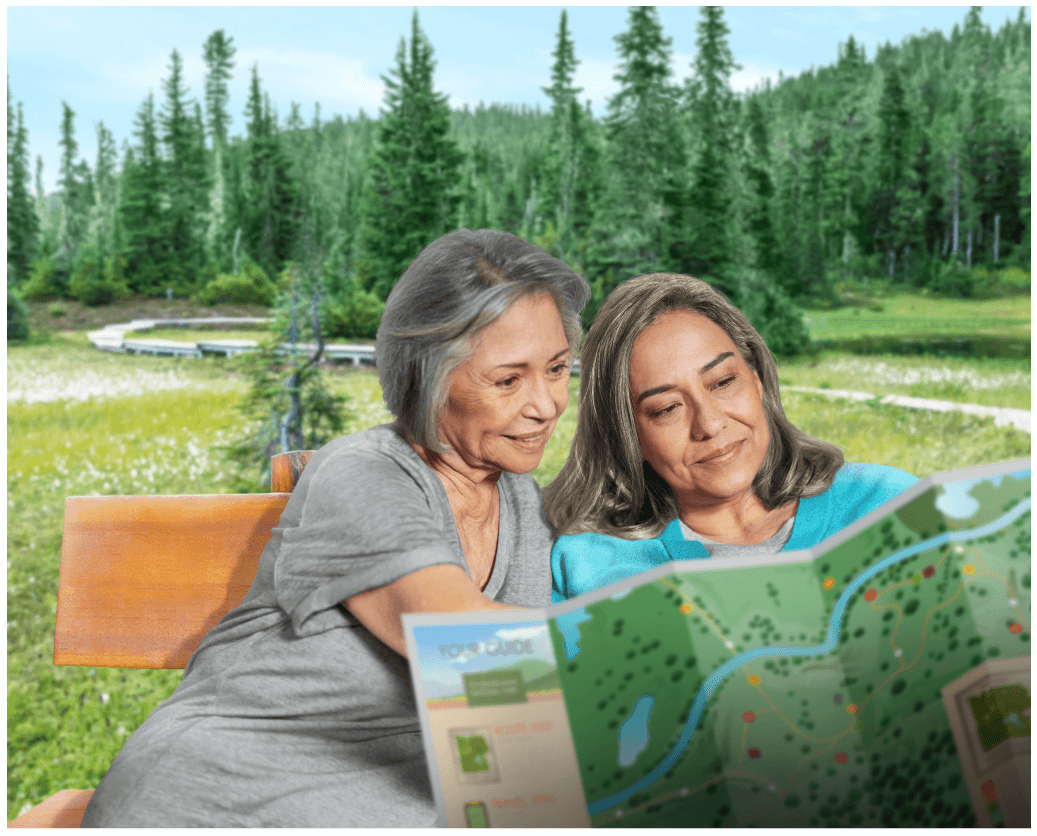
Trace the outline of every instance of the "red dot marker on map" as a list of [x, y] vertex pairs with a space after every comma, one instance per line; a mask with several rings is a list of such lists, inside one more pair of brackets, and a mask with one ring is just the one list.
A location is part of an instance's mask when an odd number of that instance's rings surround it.
[[748, 749], [748, 756], [752, 759], [759, 759], [762, 755], [762, 754], [759, 748], [755, 747]]
[[835, 755], [835, 759], [838, 764], [843, 764], [847, 763], [849, 759], [847, 753], [840, 752]]
[[749, 723], [754, 722], [756, 718], [755, 712], [748, 710], [742, 714], [742, 718], [744, 722]]
[[933, 576], [935, 572], [935, 568], [931, 565], [924, 568], [922, 573], [924, 578], [929, 578]]
[[877, 597], [877, 591], [873, 588], [866, 591], [864, 596], [865, 600], [869, 602], [874, 601]]

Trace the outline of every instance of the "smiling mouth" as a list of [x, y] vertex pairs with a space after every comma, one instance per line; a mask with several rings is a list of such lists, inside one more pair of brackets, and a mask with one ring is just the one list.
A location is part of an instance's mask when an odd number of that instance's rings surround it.
[[507, 438], [520, 444], [529, 445], [533, 445], [537, 444], [546, 438], [548, 433], [545, 429], [539, 433], [534, 435], [520, 436], [504, 436]]
[[740, 440], [711, 453], [699, 460], [696, 464], [723, 464], [728, 462], [739, 450], [744, 440]]

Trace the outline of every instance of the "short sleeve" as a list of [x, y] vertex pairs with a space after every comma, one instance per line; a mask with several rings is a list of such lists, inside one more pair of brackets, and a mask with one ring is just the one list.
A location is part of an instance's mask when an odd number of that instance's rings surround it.
[[346, 442], [311, 460], [287, 507], [300, 502], [284, 530], [274, 570], [274, 586], [278, 604], [289, 614], [297, 635], [309, 635], [352, 622], [337, 605], [346, 598], [390, 583], [411, 572], [436, 564], [456, 564], [468, 571], [462, 557], [447, 539], [443, 504], [434, 492], [434, 473], [426, 475], [404, 457], [381, 448]]

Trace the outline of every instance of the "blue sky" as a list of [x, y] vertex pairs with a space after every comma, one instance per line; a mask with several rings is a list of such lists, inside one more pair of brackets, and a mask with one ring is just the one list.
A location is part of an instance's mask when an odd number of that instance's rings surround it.
[[[319, 100], [322, 116], [377, 115], [385, 91], [380, 76], [389, 73], [401, 36], [409, 35], [413, 5], [372, 7], [350, 6], [117, 6], [99, 7], [9, 6], [7, 10], [7, 62], [12, 98], [23, 103], [31, 154], [43, 156], [45, 189], [55, 188], [60, 151], [58, 145], [62, 99], [76, 112], [76, 134], [81, 156], [93, 165], [96, 153], [95, 124], [102, 120], [119, 143], [132, 139], [133, 114], [151, 89], [160, 105], [172, 49], [181, 51], [190, 96], [203, 99], [202, 44], [212, 31], [223, 28], [238, 50], [230, 89], [231, 135], [244, 133], [243, 111], [251, 65], [257, 62], [263, 86], [283, 119], [295, 100], [308, 123]], [[436, 88], [449, 95], [452, 107], [495, 102], [548, 106], [540, 87], [547, 85], [561, 6], [419, 6], [420, 22], [436, 53]], [[924, 29], [949, 31], [966, 16], [967, 7], [725, 6], [732, 51], [744, 68], [731, 79], [735, 90], [746, 90], [783, 71], [788, 76], [835, 62], [839, 43], [852, 35], [865, 46], [870, 60], [881, 42], [895, 43]], [[615, 35], [625, 29], [626, 6], [568, 6], [569, 22], [579, 61], [576, 82], [599, 116], [615, 90]], [[695, 52], [697, 7], [662, 6], [658, 8], [667, 35], [673, 39], [675, 78], [685, 79]], [[983, 7], [983, 19], [993, 30], [1017, 15], [1018, 5]]]

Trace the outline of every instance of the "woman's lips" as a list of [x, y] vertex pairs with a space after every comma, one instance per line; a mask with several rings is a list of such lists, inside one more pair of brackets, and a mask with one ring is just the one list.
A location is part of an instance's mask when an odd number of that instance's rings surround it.
[[742, 439], [706, 455], [695, 464], [714, 466], [726, 464], [737, 455], [745, 439]]

